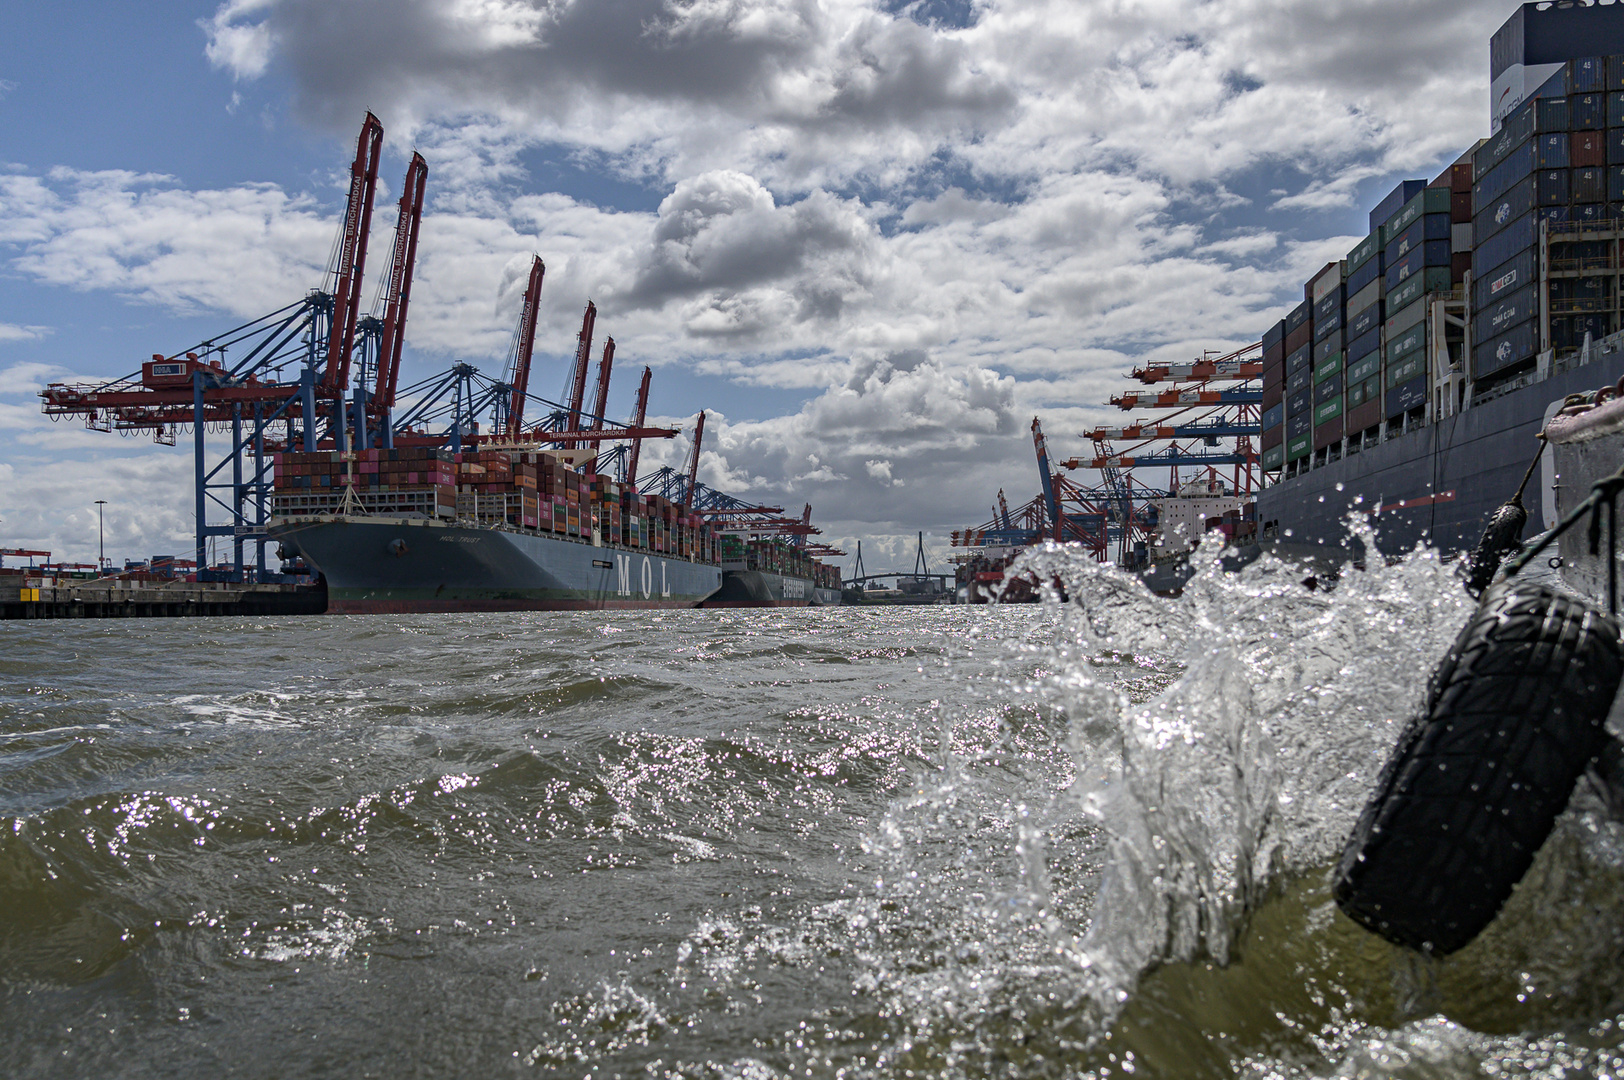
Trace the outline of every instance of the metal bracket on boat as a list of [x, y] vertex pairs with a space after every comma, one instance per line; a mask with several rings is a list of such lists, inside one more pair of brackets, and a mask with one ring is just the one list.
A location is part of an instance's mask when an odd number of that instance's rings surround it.
[[1616, 472], [1593, 483], [1590, 495], [1575, 507], [1552, 529], [1531, 540], [1518, 555], [1506, 565], [1505, 576], [1511, 578], [1559, 537], [1589, 514], [1588, 541], [1591, 554], [1599, 556], [1601, 545], [1602, 518], [1605, 510], [1608, 550], [1608, 612], [1615, 617], [1618, 611], [1618, 524], [1617, 520], [1619, 495], [1624, 492], [1624, 466]]

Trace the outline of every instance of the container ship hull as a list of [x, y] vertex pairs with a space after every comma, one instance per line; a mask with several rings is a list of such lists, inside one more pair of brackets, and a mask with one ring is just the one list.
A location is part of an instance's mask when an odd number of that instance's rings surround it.
[[[1399, 556], [1421, 543], [1451, 555], [1474, 547], [1493, 511], [1514, 494], [1539, 446], [1537, 439], [1553, 408], [1567, 396], [1616, 382], [1624, 372], [1624, 355], [1615, 353], [1540, 381], [1265, 489], [1257, 495], [1257, 516], [1263, 531], [1264, 547], [1294, 555], [1366, 558], [1363, 543], [1349, 534], [1348, 513], [1370, 515], [1376, 546], [1382, 556]], [[1554, 475], [1549, 453], [1529, 484], [1524, 500], [1530, 514], [1526, 536], [1554, 525], [1551, 508], [1540, 493], [1551, 491]]]
[[746, 607], [789, 607], [836, 606], [841, 603], [841, 591], [815, 585], [810, 579], [758, 570], [730, 570], [723, 571], [721, 588], [702, 604], [707, 608]]
[[598, 546], [586, 540], [495, 527], [404, 518], [326, 516], [273, 520], [269, 535], [300, 554], [326, 578], [330, 613], [427, 613], [477, 611], [581, 610], [696, 607], [722, 587], [722, 572], [718, 566], [634, 549]]

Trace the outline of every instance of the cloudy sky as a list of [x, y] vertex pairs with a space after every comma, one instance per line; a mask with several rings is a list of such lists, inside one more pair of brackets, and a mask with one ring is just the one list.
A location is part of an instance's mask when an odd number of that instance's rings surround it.
[[[618, 345], [610, 414], [628, 416], [641, 365], [654, 368], [651, 411], [680, 426], [709, 409], [701, 479], [733, 494], [813, 511], [830, 542], [863, 546], [868, 567], [909, 564], [915, 530], [942, 556], [949, 530], [987, 521], [1000, 486], [1017, 505], [1039, 488], [1027, 427], [1038, 413], [1060, 458], [1080, 452], [1088, 424], [1130, 418], [1102, 406], [1134, 363], [1242, 346], [1300, 298], [1303, 279], [1363, 236], [1367, 210], [1401, 177], [1434, 175], [1487, 131], [1487, 41], [1513, 4], [1435, 0], [520, 0], [185, 0], [155, 6], [103, 3], [14, 5], [0, 49], [0, 543], [94, 558], [97, 498], [105, 499], [109, 556], [187, 550], [190, 531], [190, 453], [41, 418], [36, 393], [46, 381], [114, 377], [298, 298], [322, 282], [363, 113], [375, 111], [387, 130], [371, 270], [380, 274], [407, 158], [417, 148], [431, 169], [402, 383], [466, 360], [499, 375], [532, 252], [548, 263], [532, 390], [558, 398], [587, 298]], [[682, 439], [645, 451], [644, 463], [683, 457]]]

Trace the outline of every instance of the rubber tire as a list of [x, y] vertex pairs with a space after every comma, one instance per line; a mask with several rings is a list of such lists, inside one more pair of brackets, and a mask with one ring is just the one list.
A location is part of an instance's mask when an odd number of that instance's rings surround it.
[[1408, 724], [1347, 844], [1335, 876], [1332, 893], [1343, 912], [1389, 941], [1441, 956], [1468, 944], [1498, 913], [1566, 805], [1578, 778], [1609, 743], [1604, 724], [1624, 671], [1616, 622], [1592, 605], [1542, 586], [1508, 582], [1492, 587], [1430, 680], [1424, 712]]

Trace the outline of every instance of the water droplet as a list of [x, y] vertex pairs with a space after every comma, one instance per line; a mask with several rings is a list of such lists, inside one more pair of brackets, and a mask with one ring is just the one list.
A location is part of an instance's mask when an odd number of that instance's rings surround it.
[[1343, 491], [1345, 487], [1344, 482], [1337, 482], [1335, 485], [1335, 490], [1339, 492]]
[[1322, 495], [1319, 496], [1317, 501], [1320, 503], [1324, 503], [1326, 498]]
[[1356, 495], [1353, 501], [1354, 505], [1358, 505], [1362, 504], [1364, 500], [1362, 495]]
[[1293, 536], [1293, 530], [1289, 528], [1283, 530], [1283, 535], [1287, 537]]

